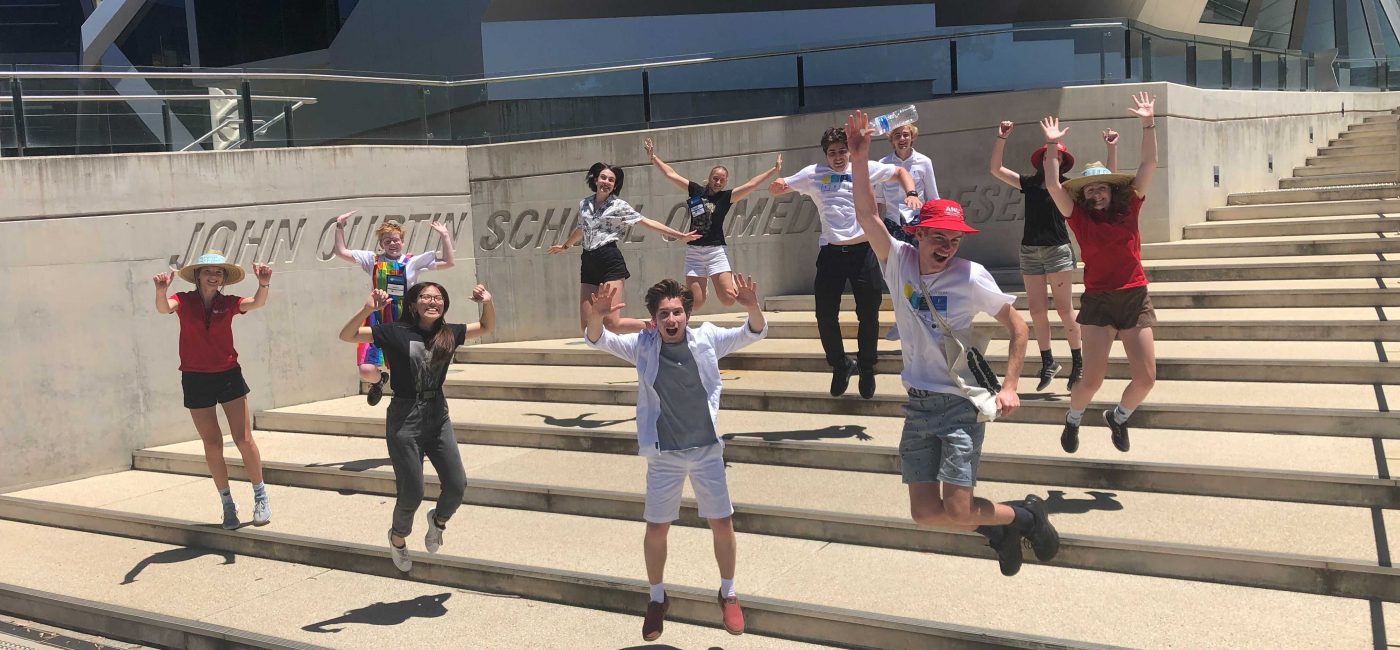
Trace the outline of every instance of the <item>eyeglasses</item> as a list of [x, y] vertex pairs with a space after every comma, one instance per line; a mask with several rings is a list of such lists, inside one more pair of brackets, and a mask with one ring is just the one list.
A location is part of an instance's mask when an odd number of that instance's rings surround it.
[[417, 301], [432, 304], [445, 304], [445, 299], [441, 297], [433, 296], [420, 296]]

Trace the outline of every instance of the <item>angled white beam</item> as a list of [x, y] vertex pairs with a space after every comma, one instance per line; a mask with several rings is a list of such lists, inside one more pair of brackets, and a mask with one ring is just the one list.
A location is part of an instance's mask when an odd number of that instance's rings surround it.
[[82, 65], [94, 65], [100, 63], [108, 49], [126, 28], [145, 4], [147, 0], [103, 0], [86, 19], [81, 27], [82, 45]]

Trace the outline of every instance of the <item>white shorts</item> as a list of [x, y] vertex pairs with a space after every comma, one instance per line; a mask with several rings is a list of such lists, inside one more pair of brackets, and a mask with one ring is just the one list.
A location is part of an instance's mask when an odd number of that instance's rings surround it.
[[648, 457], [644, 518], [649, 523], [671, 523], [679, 518], [685, 480], [688, 476], [697, 502], [699, 517], [706, 519], [719, 519], [731, 516], [734, 512], [727, 489], [726, 470], [723, 458], [723, 445], [717, 443], [703, 447], [676, 451], [662, 451], [659, 455]]
[[685, 276], [690, 277], [706, 278], [719, 273], [732, 272], [727, 255], [726, 246], [687, 246], [685, 261]]

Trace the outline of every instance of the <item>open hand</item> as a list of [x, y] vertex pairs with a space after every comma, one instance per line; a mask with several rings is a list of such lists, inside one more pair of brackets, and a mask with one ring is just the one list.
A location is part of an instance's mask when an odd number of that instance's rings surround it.
[[600, 317], [604, 317], [612, 313], [620, 311], [625, 307], [625, 303], [620, 303], [614, 304], [618, 294], [618, 288], [614, 285], [610, 285], [604, 284], [598, 288], [590, 298], [590, 303], [593, 313]]
[[844, 128], [847, 139], [850, 158], [868, 158], [869, 147], [873, 130], [869, 128], [869, 119], [867, 114], [857, 109], [854, 114], [849, 115]]
[[909, 208], [916, 211], [920, 210], [924, 202], [916, 196], [906, 196], [903, 203]]
[[565, 252], [568, 248], [568, 246], [560, 244], [556, 244], [551, 246], [548, 250], [548, 254], [553, 255]]
[[1130, 113], [1138, 117], [1145, 123], [1150, 123], [1154, 116], [1155, 96], [1151, 96], [1147, 92], [1143, 92], [1132, 97], [1136, 106], [1128, 109]]
[[736, 296], [735, 294], [735, 301], [739, 304], [747, 308], [752, 308], [758, 306], [757, 284], [753, 279], [751, 275], [746, 276], [735, 272], [734, 276]]
[[774, 166], [775, 170], [781, 171], [782, 167], [783, 158], [781, 153], [778, 152], [776, 162]]
[[1103, 138], [1106, 144], [1110, 146], [1116, 145], [1119, 138], [1119, 133], [1109, 127], [1103, 130]]
[[654, 149], [654, 144], [653, 140], [649, 137], [644, 139], [644, 148], [649, 158], [653, 157], [655, 156]]
[[696, 230], [684, 234], [677, 238], [680, 241], [689, 243], [688, 242], [694, 241], [700, 239], [703, 235], [700, 231]]
[[168, 271], [154, 275], [152, 279], [156, 288], [160, 290], [163, 290], [168, 288], [172, 282], [175, 275], [175, 271]]
[[258, 263], [253, 263], [253, 272], [260, 285], [268, 283], [272, 276], [273, 272], [270, 265]]
[[1060, 128], [1058, 117], [1052, 116], [1047, 116], [1040, 121], [1041, 127], [1048, 142], [1057, 142], [1067, 134], [1069, 127]]
[[1014, 122], [1008, 121], [1001, 121], [998, 126], [998, 136], [1004, 138], [1008, 137], [1010, 133], [1014, 130], [1015, 126]]
[[365, 307], [373, 311], [378, 311], [384, 308], [389, 302], [389, 296], [387, 292], [383, 290], [376, 289], [371, 291], [365, 303]]
[[484, 303], [492, 301], [492, 295], [483, 284], [477, 284], [473, 289], [471, 295], [470, 300], [477, 303]]
[[445, 240], [450, 238], [451, 234], [445, 223], [438, 221], [430, 222], [430, 228], [437, 233], [438, 233], [441, 238]]
[[349, 218], [358, 212], [358, 210], [352, 210], [336, 217], [335, 220], [337, 228], [345, 228]]

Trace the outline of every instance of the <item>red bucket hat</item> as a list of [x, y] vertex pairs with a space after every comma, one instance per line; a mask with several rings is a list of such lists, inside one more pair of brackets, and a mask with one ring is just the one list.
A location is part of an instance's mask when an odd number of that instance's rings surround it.
[[924, 203], [919, 213], [919, 220], [915, 223], [904, 226], [905, 231], [912, 234], [919, 228], [941, 229], [972, 234], [980, 232], [965, 223], [962, 206], [955, 201], [944, 199], [936, 199]]
[[[1057, 143], [1057, 148], [1061, 155], [1062, 161], [1061, 173], [1065, 172], [1073, 168], [1074, 164], [1074, 158], [1068, 151], [1066, 146], [1062, 143]], [[1031, 154], [1031, 164], [1037, 169], [1042, 169], [1044, 156], [1047, 149], [1045, 145], [1043, 145]]]

